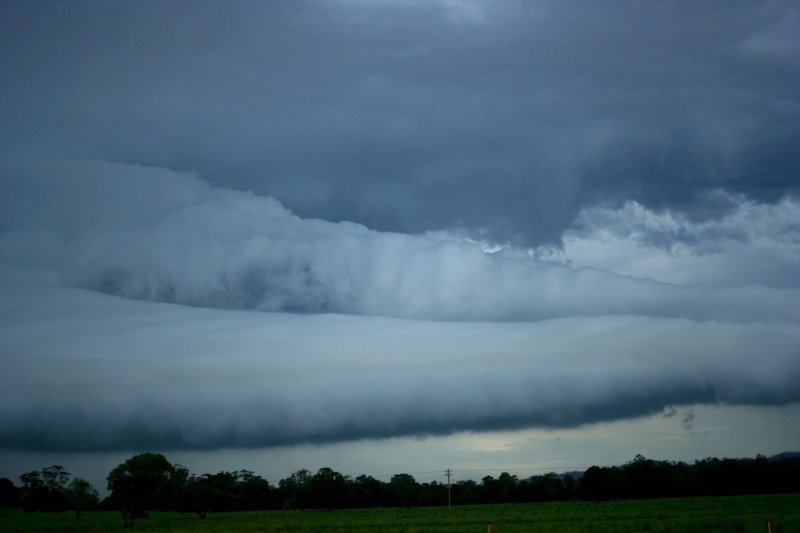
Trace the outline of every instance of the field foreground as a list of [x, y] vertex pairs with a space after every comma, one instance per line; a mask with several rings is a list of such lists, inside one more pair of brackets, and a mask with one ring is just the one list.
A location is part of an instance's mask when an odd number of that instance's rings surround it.
[[[412, 532], [486, 532], [491, 521], [493, 533], [541, 531], [571, 533], [601, 532], [726, 533], [759, 533], [767, 531], [765, 520], [770, 519], [772, 533], [800, 533], [800, 494], [734, 497], [692, 498], [606, 502], [567, 502], [468, 506], [394, 509], [316, 510], [272, 511], [210, 514], [204, 521], [192, 514], [152, 513], [150, 518], [137, 520], [130, 531], [204, 532]], [[33, 532], [125, 532], [119, 514], [110, 512], [85, 513], [77, 523], [73, 513], [28, 513], [15, 509], [0, 510], [0, 531]]]

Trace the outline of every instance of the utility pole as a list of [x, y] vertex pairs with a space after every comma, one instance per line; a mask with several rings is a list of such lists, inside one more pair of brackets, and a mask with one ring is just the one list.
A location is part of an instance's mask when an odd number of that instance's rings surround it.
[[446, 477], [447, 477], [448, 497], [448, 509], [451, 509], [451, 478], [452, 472], [450, 468], [448, 468], [445, 473]]

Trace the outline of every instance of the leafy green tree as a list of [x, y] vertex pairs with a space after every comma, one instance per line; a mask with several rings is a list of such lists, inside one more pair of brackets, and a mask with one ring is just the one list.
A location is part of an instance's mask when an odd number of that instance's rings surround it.
[[512, 475], [507, 472], [502, 472], [498, 479], [498, 483], [500, 491], [500, 501], [507, 503], [517, 501], [519, 480], [516, 475]]
[[41, 474], [42, 479], [45, 485], [52, 490], [63, 492], [71, 474], [59, 465], [54, 465], [42, 469]]
[[79, 520], [82, 512], [93, 508], [99, 503], [99, 497], [97, 492], [87, 480], [79, 478], [75, 478], [65, 487], [65, 494], [76, 514], [76, 520]]
[[297, 508], [304, 508], [308, 507], [308, 485], [312, 476], [308, 470], [304, 469], [300, 469], [292, 474], [289, 478], [282, 479], [279, 483], [279, 490], [284, 501], [284, 508], [290, 509]]
[[239, 488], [237, 474], [225, 471], [214, 474], [207, 474], [204, 476], [208, 479], [216, 494], [213, 505], [212, 510], [218, 512], [240, 510], [242, 506], [242, 500]]
[[658, 464], [654, 461], [646, 458], [639, 453], [633, 460], [625, 465], [624, 470], [631, 498], [653, 498], [662, 496], [661, 479]]
[[500, 489], [498, 481], [492, 475], [483, 476], [481, 483], [481, 489], [483, 501], [487, 503], [496, 503], [500, 501]]
[[572, 500], [576, 498], [578, 491], [578, 483], [573, 476], [568, 474], [564, 476], [562, 480], [564, 491], [563, 496], [560, 500]]
[[189, 470], [185, 467], [179, 464], [172, 464], [173, 469], [168, 486], [162, 490], [157, 494], [158, 498], [153, 501], [153, 510], [175, 510], [181, 508], [181, 499], [183, 491], [191, 476]]
[[272, 493], [272, 488], [267, 480], [247, 470], [241, 470], [234, 473], [237, 479], [237, 485], [240, 495], [241, 493], [242, 510], [262, 510], [267, 508], [270, 504]]
[[592, 466], [586, 471], [581, 479], [578, 490], [580, 499], [593, 501], [616, 500], [623, 498], [627, 492], [625, 476], [622, 470], [617, 467], [604, 467]]
[[546, 501], [556, 501], [565, 499], [564, 496], [564, 483], [558, 475], [552, 472], [536, 477], [537, 496], [537, 500]]
[[424, 483], [420, 485], [420, 505], [425, 506], [439, 506], [446, 505], [448, 501], [448, 489], [446, 484], [434, 480], [429, 483]]
[[209, 512], [257, 510], [266, 509], [270, 503], [271, 488], [266, 480], [247, 470], [241, 470], [233, 472], [220, 472], [216, 474], [205, 474], [198, 477], [192, 476], [184, 484], [181, 490], [178, 508], [196, 513], [200, 518], [206, 518]]
[[195, 512], [200, 518], [205, 519], [209, 513], [213, 510], [221, 494], [210, 475], [207, 474], [199, 477], [190, 477], [183, 487], [181, 494], [181, 510]]
[[477, 483], [473, 480], [460, 480], [452, 485], [452, 503], [458, 505], [471, 505], [479, 502], [480, 494], [480, 489]]
[[114, 468], [107, 477], [108, 489], [112, 494], [112, 498], [118, 503], [125, 527], [130, 527], [136, 517], [145, 515], [153, 500], [158, 497], [159, 493], [169, 488], [174, 472], [174, 468], [164, 456], [160, 454], [148, 452], [136, 455]]
[[381, 495], [384, 483], [368, 475], [359, 475], [352, 483], [352, 498], [354, 507], [373, 507], [378, 506], [381, 502]]
[[60, 512], [69, 509], [69, 503], [64, 493], [64, 485], [71, 475], [64, 468], [58, 465], [53, 465], [38, 471], [32, 471], [24, 473], [19, 477], [23, 484], [21, 491], [23, 508], [28, 511], [41, 511]]
[[20, 491], [9, 478], [5, 478], [0, 478], [0, 508], [5, 507], [16, 507], [20, 501]]
[[410, 474], [402, 473], [392, 476], [387, 487], [388, 497], [388, 504], [395, 506], [400, 506], [404, 507], [418, 505], [419, 486], [414, 477]]
[[349, 485], [349, 481], [346, 476], [327, 467], [323, 467], [309, 480], [308, 487], [310, 503], [313, 508], [322, 508], [329, 509], [342, 507], [345, 503]]
[[45, 488], [44, 484], [42, 480], [40, 471], [30, 471], [20, 475], [19, 478], [22, 483], [21, 492], [23, 504], [26, 510], [37, 510], [30, 508], [30, 501], [34, 496], [38, 492]]

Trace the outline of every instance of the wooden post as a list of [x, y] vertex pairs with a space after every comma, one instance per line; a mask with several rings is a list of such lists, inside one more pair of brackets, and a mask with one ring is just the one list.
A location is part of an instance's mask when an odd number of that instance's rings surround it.
[[770, 519], [766, 519], [765, 521], [767, 533], [772, 533], [771, 524], [771, 523]]
[[450, 469], [451, 468], [448, 468], [445, 473], [447, 477], [448, 483], [448, 509], [451, 509], [451, 481], [450, 483], [452, 473]]

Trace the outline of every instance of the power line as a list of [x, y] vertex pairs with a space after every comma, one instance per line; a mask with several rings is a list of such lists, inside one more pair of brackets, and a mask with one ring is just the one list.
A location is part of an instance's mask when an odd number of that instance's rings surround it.
[[[540, 472], [551, 473], [549, 472], [561, 473], [571, 471], [584, 471], [589, 467], [583, 466], [560, 466], [556, 467], [530, 467], [508, 468], [449, 468], [452, 477], [458, 473], [465, 473], [484, 472], [488, 473], [493, 472]], [[419, 475], [441, 474], [441, 470], [428, 471], [398, 472], [414, 476]], [[382, 474], [370, 475], [374, 478], [391, 478], [399, 473], [393, 473], [391, 474]]]
[[467, 469], [453, 469], [453, 472], [502, 472], [525, 471], [561, 472], [568, 471], [584, 471], [588, 468], [584, 466], [565, 466], [561, 467], [538, 467], [516, 468], [489, 468]]

